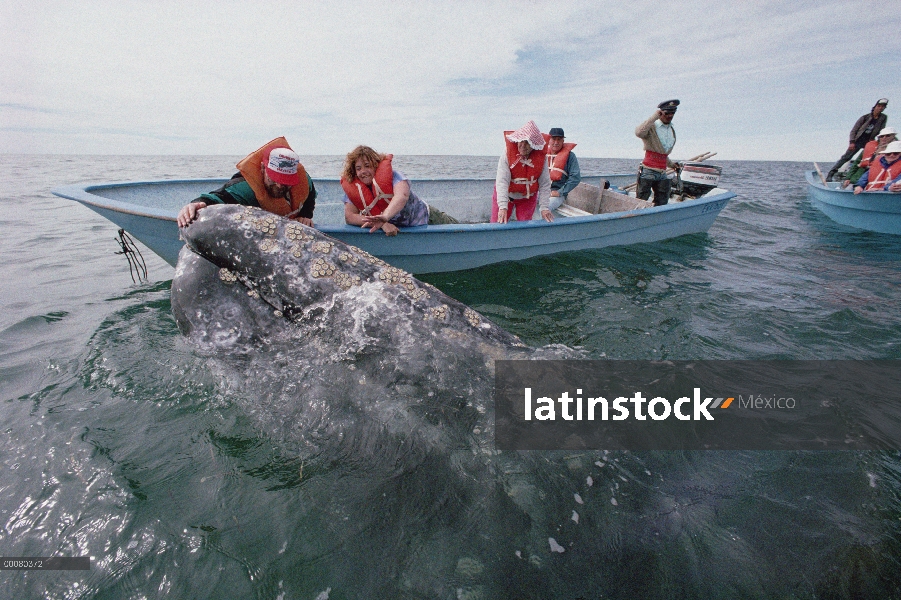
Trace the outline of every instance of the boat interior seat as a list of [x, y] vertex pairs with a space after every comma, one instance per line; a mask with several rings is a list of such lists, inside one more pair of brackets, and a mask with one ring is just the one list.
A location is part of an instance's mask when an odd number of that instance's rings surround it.
[[600, 187], [584, 183], [580, 183], [568, 194], [565, 202], [557, 211], [562, 213], [564, 207], [576, 209], [586, 214], [601, 214], [626, 211], [654, 206], [651, 202], [637, 199], [626, 194], [607, 189], [601, 190]]
[[562, 204], [561, 206], [556, 209], [556, 211], [560, 216], [567, 217], [589, 216], [593, 214], [583, 210], [566, 204]]

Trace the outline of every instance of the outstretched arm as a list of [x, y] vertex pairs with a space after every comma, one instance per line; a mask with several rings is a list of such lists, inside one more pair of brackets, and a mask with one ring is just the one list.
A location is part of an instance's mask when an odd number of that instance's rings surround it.
[[370, 231], [374, 232], [381, 228], [389, 236], [397, 235], [398, 231], [398, 227], [388, 222], [403, 210], [410, 196], [410, 186], [408, 180], [401, 180], [393, 185], [393, 189], [394, 195], [385, 210], [380, 215], [361, 215], [363, 227], [371, 227]]

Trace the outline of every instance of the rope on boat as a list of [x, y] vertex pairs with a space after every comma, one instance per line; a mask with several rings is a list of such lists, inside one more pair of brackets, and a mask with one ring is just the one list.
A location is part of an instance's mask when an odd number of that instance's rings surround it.
[[123, 229], [119, 228], [117, 240], [122, 250], [114, 253], [124, 255], [128, 261], [130, 273], [133, 283], [144, 282], [148, 279], [146, 264], [140, 251], [133, 239]]

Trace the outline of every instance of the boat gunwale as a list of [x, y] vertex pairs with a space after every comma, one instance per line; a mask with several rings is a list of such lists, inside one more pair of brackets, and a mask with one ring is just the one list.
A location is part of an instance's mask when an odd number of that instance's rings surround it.
[[[69, 185], [51, 189], [54, 195], [98, 208], [141, 217], [148, 217], [174, 222], [177, 218], [168, 210], [108, 198], [91, 193], [95, 190], [148, 186], [162, 186], [176, 184], [225, 183], [229, 179], [217, 178], [192, 178], [118, 182], [95, 182]], [[428, 232], [459, 233], [494, 231], [505, 231], [544, 227], [557, 227], [625, 218], [648, 214], [657, 214], [683, 208], [683, 203], [670, 203], [665, 205], [633, 209], [626, 211], [560, 218], [550, 223], [540, 219], [525, 221], [510, 221], [499, 230], [497, 223], [468, 223], [418, 226], [404, 228], [404, 233], [423, 234]], [[736, 193], [716, 187], [722, 192], [711, 196], [706, 196], [688, 201], [693, 206], [734, 198]], [[345, 224], [314, 225], [316, 229], [325, 233], [334, 232], [358, 232], [361, 228]], [[485, 182], [494, 180], [485, 178], [450, 178], [446, 179], [410, 180], [414, 186], [417, 181], [440, 182]], [[313, 180], [337, 183], [339, 179], [318, 178]]]
[[859, 194], [854, 194], [852, 185], [845, 188], [834, 188], [824, 184], [819, 180], [819, 176], [815, 170], [805, 171], [807, 183], [820, 190], [853, 196], [858, 196], [861, 201], [869, 197], [878, 197], [887, 195], [896, 196], [899, 192], [891, 192], [883, 190], [872, 190], [865, 192], [868, 195], [863, 197]]

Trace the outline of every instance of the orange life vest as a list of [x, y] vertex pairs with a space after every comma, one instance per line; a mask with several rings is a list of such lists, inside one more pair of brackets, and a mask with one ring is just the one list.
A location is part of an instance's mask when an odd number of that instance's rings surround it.
[[881, 191], [889, 183], [901, 174], [901, 158], [899, 158], [887, 168], [883, 168], [881, 159], [874, 160], [869, 169], [868, 176], [868, 182], [864, 191]]
[[668, 154], [659, 153], [648, 150], [646, 150], [644, 159], [642, 164], [653, 169], [665, 170], [667, 167]]
[[547, 151], [547, 145], [541, 150], [533, 149], [526, 159], [521, 156], [516, 143], [510, 142], [506, 137], [514, 131], [504, 131], [504, 137], [506, 148], [506, 154], [511, 174], [511, 179], [508, 194], [513, 193], [520, 194], [524, 199], [538, 193], [538, 180], [545, 167], [545, 159]]
[[873, 158], [877, 147], [877, 143], [876, 140], [872, 140], [865, 145], [862, 156], [861, 160], [858, 166], [861, 168], [868, 168], [871, 164]]
[[393, 155], [387, 154], [377, 167], [372, 185], [368, 186], [364, 184], [356, 177], [349, 183], [342, 175], [341, 182], [342, 188], [356, 208], [364, 215], [379, 215], [386, 209], [393, 196], [393, 176], [392, 163]]
[[291, 187], [289, 191], [290, 203], [288, 198], [275, 198], [269, 195], [265, 187], [263, 177], [263, 166], [268, 160], [270, 152], [276, 148], [290, 148], [285, 137], [279, 137], [269, 142], [240, 161], [236, 166], [253, 191], [260, 207], [267, 211], [283, 216], [298, 210], [303, 204], [309, 195], [309, 183], [307, 174], [302, 164], [298, 163], [299, 183]]
[[[564, 142], [563, 146], [557, 154], [547, 154], [546, 158], [548, 165], [550, 177], [551, 181], [558, 181], [568, 174], [565, 169], [571, 150], [577, 145], [574, 143], [568, 143]], [[550, 137], [548, 134], [545, 140], [549, 141]]]

